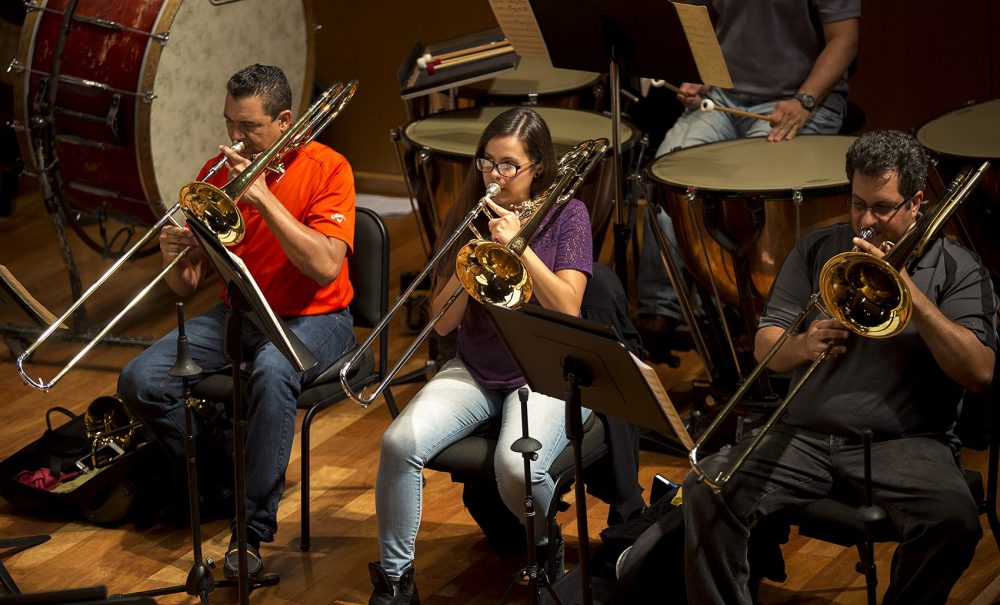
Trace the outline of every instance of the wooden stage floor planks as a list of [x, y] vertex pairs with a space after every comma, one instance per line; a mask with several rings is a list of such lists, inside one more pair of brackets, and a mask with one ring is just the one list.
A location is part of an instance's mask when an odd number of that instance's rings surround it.
[[[367, 410], [348, 400], [319, 416], [313, 427], [312, 550], [306, 554], [299, 550], [299, 514], [301, 502], [298, 435], [286, 478], [286, 492], [279, 509], [279, 530], [275, 542], [261, 549], [268, 571], [281, 574], [280, 585], [256, 590], [250, 600], [260, 604], [367, 603], [370, 587], [366, 563], [378, 557], [373, 485], [378, 463], [379, 438], [391, 418], [381, 399]], [[14, 554], [0, 552], [0, 559], [23, 591], [30, 592], [104, 584], [111, 593], [130, 592], [183, 583], [191, 564], [190, 530], [162, 525], [100, 527], [75, 519], [56, 519], [26, 514], [0, 500], [0, 538], [43, 533], [52, 534], [52, 541]], [[422, 524], [417, 542], [416, 578], [424, 604], [497, 604], [522, 561], [498, 559], [461, 503], [461, 488], [445, 475], [428, 471]], [[45, 410], [58, 404], [81, 414], [94, 397], [113, 393], [119, 369], [138, 349], [101, 345], [48, 394], [23, 385], [8, 350], [0, 351], [0, 457], [5, 458], [42, 434]], [[42, 303], [58, 314], [71, 303], [67, 281], [50, 224], [36, 192], [21, 195], [14, 217], [0, 219], [0, 264], [6, 265]], [[760, 593], [762, 603], [865, 603], [863, 578], [854, 571], [855, 551], [793, 535], [784, 549], [788, 580], [782, 584], [764, 583]], [[956, 587], [950, 604], [989, 604], [1000, 600], [1000, 553], [983, 518], [984, 535], [973, 562]], [[152, 276], [161, 262], [157, 254], [130, 264], [87, 309], [94, 321], [106, 320]], [[155, 338], [174, 326], [173, 298], [162, 284], [134, 311], [121, 331], [130, 335]], [[390, 279], [397, 292], [399, 271], [421, 269], [421, 255], [412, 216], [388, 219], [393, 245]], [[685, 459], [643, 451], [640, 480], [647, 489], [655, 472], [679, 482], [688, 469]], [[85, 288], [111, 264], [69, 235]], [[30, 367], [33, 376], [51, 377], [76, 345], [58, 344], [45, 348]], [[666, 386], [682, 389], [701, 374], [699, 361], [689, 352], [678, 369], [657, 368]], [[205, 554], [220, 561], [229, 538], [228, 521], [213, 521], [203, 526]], [[567, 563], [577, 561], [574, 508], [558, 515], [567, 539]], [[607, 505], [588, 497], [588, 516], [592, 541], [605, 525]], [[217, 292], [215, 285], [202, 289], [187, 305], [189, 317], [215, 303]], [[877, 547], [881, 594], [887, 584], [893, 544]], [[397, 356], [410, 341], [400, 322], [392, 323], [391, 356]], [[237, 603], [235, 591], [221, 588], [210, 595], [213, 603]], [[394, 387], [399, 404], [407, 403], [420, 384]], [[0, 305], [0, 320], [21, 324], [24, 320], [7, 305]], [[967, 464], [985, 471], [985, 453], [968, 451]], [[159, 603], [186, 603], [198, 600], [185, 594], [158, 598]], [[674, 587], [666, 586], [650, 602], [670, 602]], [[524, 586], [517, 590], [515, 602], [527, 603]], [[417, 369], [423, 361], [416, 359], [406, 369]]]

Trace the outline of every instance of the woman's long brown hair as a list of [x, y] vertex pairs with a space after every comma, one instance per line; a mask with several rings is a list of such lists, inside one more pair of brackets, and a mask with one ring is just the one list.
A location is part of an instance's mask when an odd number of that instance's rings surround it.
[[[446, 213], [436, 246], [440, 247], [449, 236], [458, 228], [468, 212], [486, 192], [481, 172], [475, 166], [476, 158], [483, 157], [485, 146], [492, 138], [511, 136], [521, 141], [531, 161], [540, 167], [540, 176], [531, 180], [530, 197], [535, 196], [546, 189], [554, 180], [556, 163], [550, 131], [539, 114], [528, 107], [515, 107], [500, 113], [484, 129], [458, 197]], [[469, 240], [460, 237], [444, 257], [436, 269], [436, 279], [447, 278], [453, 273], [457, 253]], [[485, 235], [487, 221], [481, 216], [474, 224], [479, 231]]]

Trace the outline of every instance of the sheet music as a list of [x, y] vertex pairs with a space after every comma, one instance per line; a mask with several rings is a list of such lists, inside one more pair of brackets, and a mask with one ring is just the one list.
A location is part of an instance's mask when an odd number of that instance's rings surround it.
[[185, 218], [208, 256], [215, 259], [212, 263], [225, 283], [235, 283], [253, 291], [253, 296], [248, 295], [247, 290], [243, 289], [244, 295], [252, 310], [245, 315], [269, 338], [296, 369], [301, 372], [310, 368], [317, 363], [317, 359], [285, 325], [283, 321], [274, 313], [256, 282], [243, 261], [222, 244], [212, 232], [186, 208], [184, 208]]
[[632, 352], [628, 352], [637, 367], [668, 420], [675, 434], [687, 450], [693, 449], [694, 443], [683, 422], [670, 399], [667, 392], [654, 369], [640, 360]]
[[711, 85], [731, 89], [733, 85], [728, 69], [706, 7], [672, 2], [677, 12], [703, 84]]
[[540, 30], [529, 0], [490, 0], [491, 7], [500, 27], [519, 56], [538, 58], [550, 61], [548, 50]]

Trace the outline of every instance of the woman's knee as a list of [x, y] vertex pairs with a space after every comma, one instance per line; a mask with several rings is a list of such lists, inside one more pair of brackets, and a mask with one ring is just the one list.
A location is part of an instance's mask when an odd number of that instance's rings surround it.
[[389, 425], [382, 435], [380, 454], [380, 463], [384, 464], [389, 461], [397, 461], [406, 459], [414, 455], [416, 447], [412, 428], [408, 427], [405, 422], [400, 422], [403, 418], [399, 417]]

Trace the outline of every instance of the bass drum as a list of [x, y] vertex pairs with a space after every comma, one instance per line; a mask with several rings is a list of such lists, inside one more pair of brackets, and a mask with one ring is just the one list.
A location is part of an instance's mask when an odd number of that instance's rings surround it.
[[[491, 106], [439, 113], [410, 123], [403, 129], [403, 138], [413, 163], [409, 168], [417, 183], [416, 191], [421, 213], [420, 219], [431, 234], [437, 235], [442, 219], [461, 190], [461, 186], [469, 171], [473, 170], [472, 161], [477, 145], [485, 127], [498, 115], [511, 107]], [[612, 119], [599, 113], [553, 107], [538, 106], [533, 108], [545, 121], [551, 133], [556, 159], [583, 140], [604, 137], [611, 141]], [[595, 256], [612, 212], [612, 168], [609, 151], [598, 168], [592, 172], [575, 196], [585, 202], [590, 213], [595, 240]], [[636, 130], [626, 122], [622, 122], [619, 133], [623, 151], [632, 148], [636, 139]]]
[[[916, 136], [919, 142], [938, 158], [937, 171], [944, 182], [939, 184], [939, 190], [965, 166], [988, 160], [995, 164], [1000, 158], [1000, 140], [996, 137], [1000, 129], [1000, 98], [990, 101], [958, 109], [931, 120], [918, 129]], [[956, 212], [957, 221], [953, 220], [949, 228], [964, 244], [977, 251], [996, 283], [1000, 284], [1000, 247], [996, 235], [1000, 230], [1000, 177], [994, 167], [984, 173], [978, 187]]]
[[[308, 102], [312, 84], [313, 31], [308, 0], [79, 0], [69, 16], [70, 0], [35, 2], [22, 30], [16, 68], [20, 73], [16, 85], [15, 112], [22, 154], [29, 171], [39, 172], [38, 141], [46, 142], [47, 163], [54, 161], [63, 203], [75, 212], [100, 215], [129, 224], [152, 224], [172, 206], [181, 187], [195, 176], [202, 163], [216, 151], [218, 145], [229, 141], [221, 113], [228, 77], [251, 62], [281, 66], [300, 105]], [[52, 128], [32, 133], [28, 125], [45, 120], [50, 115]], [[252, 52], [247, 45], [240, 41], [253, 41]]]
[[[831, 135], [798, 136], [792, 141], [772, 143], [763, 138], [751, 138], [701, 145], [672, 152], [655, 159], [647, 170], [654, 182], [653, 197], [671, 216], [683, 260], [700, 285], [710, 291], [714, 281], [724, 302], [740, 304], [740, 283], [747, 283], [756, 307], [766, 296], [783, 261], [801, 235], [847, 218], [848, 181], [844, 169], [844, 156], [854, 137]], [[743, 263], [749, 275], [746, 282], [739, 278], [736, 262]]]

